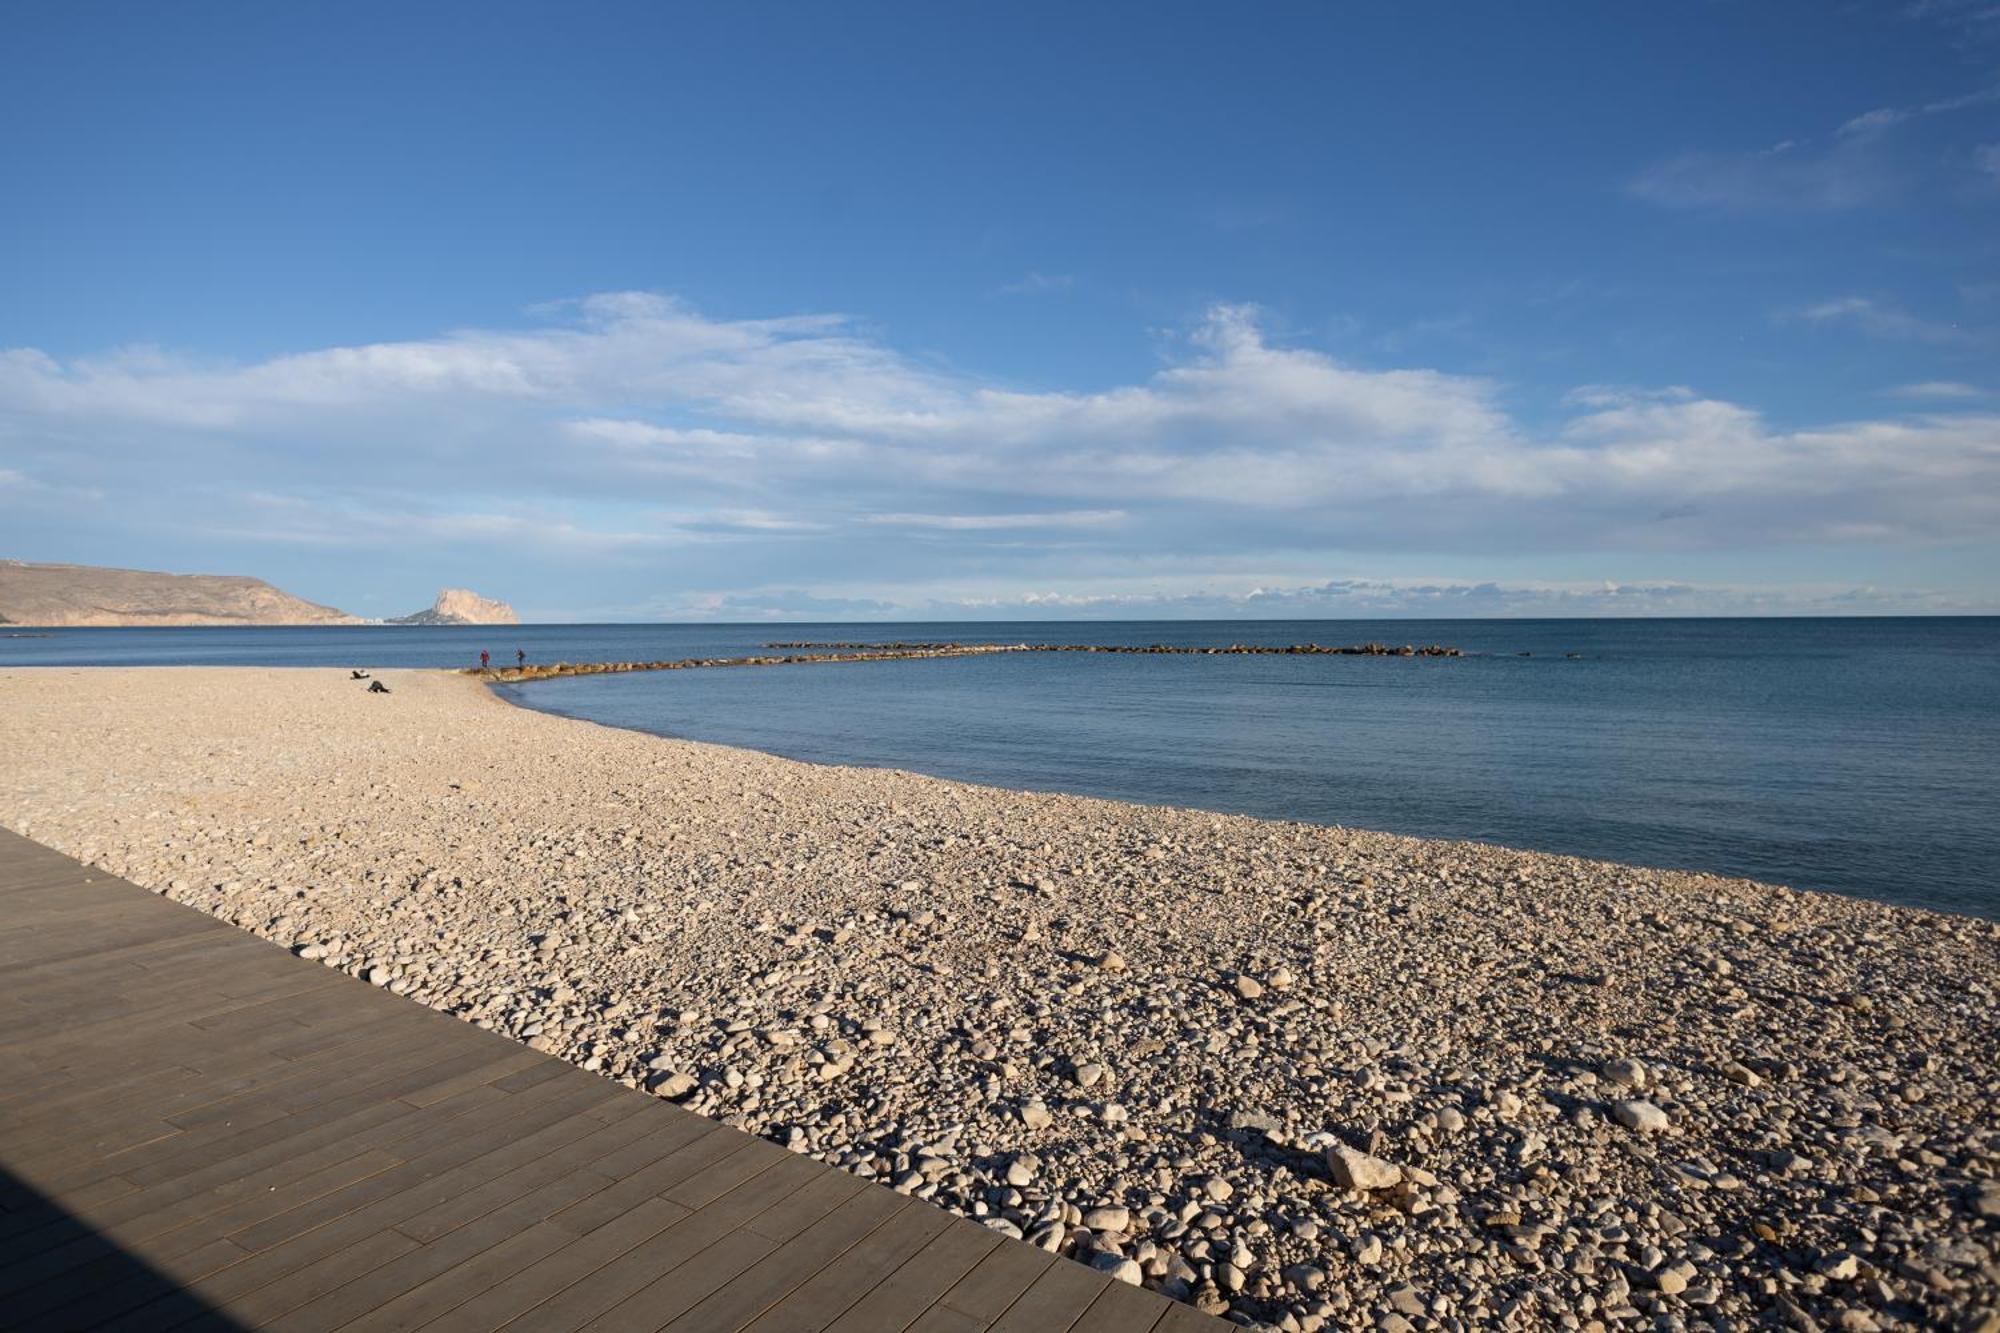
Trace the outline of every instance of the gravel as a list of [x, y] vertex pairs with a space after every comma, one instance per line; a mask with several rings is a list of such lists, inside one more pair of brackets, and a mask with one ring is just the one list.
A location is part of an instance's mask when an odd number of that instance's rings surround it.
[[2000, 1328], [2000, 1139], [1994, 1120], [2000, 933], [1992, 923], [1735, 880], [1454, 843], [971, 786], [896, 772], [828, 767], [618, 731], [516, 709], [455, 674], [382, 671], [394, 693], [368, 696], [340, 670], [47, 668], [0, 671], [0, 823], [342, 971], [1239, 1322], [1286, 1328]]

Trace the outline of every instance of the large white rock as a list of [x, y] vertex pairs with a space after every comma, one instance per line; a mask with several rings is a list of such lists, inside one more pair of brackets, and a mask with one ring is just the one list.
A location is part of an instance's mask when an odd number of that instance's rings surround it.
[[1635, 1099], [1617, 1102], [1613, 1107], [1613, 1115], [1617, 1122], [1627, 1128], [1643, 1133], [1655, 1133], [1664, 1132], [1670, 1128], [1672, 1122], [1663, 1110], [1649, 1101]]
[[1620, 1058], [1609, 1061], [1603, 1068], [1603, 1076], [1612, 1082], [1635, 1089], [1645, 1089], [1649, 1080], [1649, 1071], [1643, 1062], [1632, 1058]]
[[1120, 1281], [1139, 1286], [1144, 1276], [1141, 1266], [1132, 1259], [1114, 1253], [1100, 1252], [1093, 1255], [1089, 1262], [1091, 1267]]
[[1083, 1213], [1081, 1225], [1093, 1231], [1115, 1233], [1122, 1233], [1128, 1229], [1130, 1220], [1129, 1210], [1125, 1207], [1108, 1205], [1093, 1208]]
[[1378, 1190], [1392, 1187], [1403, 1180], [1403, 1172], [1397, 1165], [1337, 1143], [1326, 1150], [1326, 1164], [1335, 1181], [1346, 1188], [1364, 1190]]
[[647, 1090], [658, 1096], [671, 1100], [678, 1100], [690, 1094], [698, 1084], [696, 1078], [688, 1073], [664, 1069], [655, 1071], [646, 1081]]

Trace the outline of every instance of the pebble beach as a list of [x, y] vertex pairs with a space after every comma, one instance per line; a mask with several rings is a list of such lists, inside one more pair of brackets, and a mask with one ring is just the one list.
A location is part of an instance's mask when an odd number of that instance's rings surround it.
[[2000, 1330], [2000, 924], [1745, 881], [1335, 828], [981, 787], [893, 771], [825, 766], [607, 728], [518, 708], [457, 673], [381, 670], [387, 694], [323, 668], [43, 668], [0, 670], [0, 824], [331, 967], [1237, 1322], [1285, 1329], [1730, 1328]]

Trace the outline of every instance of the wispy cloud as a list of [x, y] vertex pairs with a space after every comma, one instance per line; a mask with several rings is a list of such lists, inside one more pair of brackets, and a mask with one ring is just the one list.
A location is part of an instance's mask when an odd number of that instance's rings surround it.
[[1908, 123], [2000, 101], [2000, 84], [1919, 104], [1875, 108], [1849, 118], [1822, 139], [1790, 138], [1761, 149], [1685, 152], [1651, 165], [1628, 182], [1628, 191], [1636, 197], [1663, 206], [1691, 210], [1746, 213], [1839, 212], [1884, 202], [1902, 193], [1910, 176], [1893, 144], [1893, 132]]
[[1887, 391], [1895, 396], [1912, 399], [1957, 402], [1980, 399], [1989, 396], [1987, 391], [1973, 385], [1952, 381], [1926, 381], [1897, 386]]
[[1005, 295], [1028, 295], [1061, 293], [1069, 291], [1074, 285], [1074, 276], [1067, 274], [1050, 274], [1031, 270], [1023, 278], [1003, 286], [998, 290]]
[[1612, 580], [1516, 582], [1350, 576], [1305, 582], [1252, 582], [1233, 587], [1043, 588], [993, 595], [918, 594], [897, 599], [825, 599], [796, 589], [685, 598], [665, 609], [669, 615], [711, 615], [725, 606], [754, 607], [758, 617], [803, 619], [832, 613], [862, 619], [1086, 620], [1091, 619], [1320, 619], [1756, 615], [1943, 614], [1984, 609], [1986, 603], [1937, 590], [1832, 583], [1803, 586]]
[[1917, 317], [1895, 306], [1858, 296], [1847, 296], [1826, 301], [1781, 314], [1779, 318], [1824, 326], [1851, 328], [1877, 337], [1937, 344], [1967, 341], [1972, 335], [1956, 323], [1942, 323]]
[[2000, 37], [2000, 5], [1990, 0], [1912, 0], [1902, 8], [1903, 17], [1911, 21], [1935, 23], [1954, 31], [1965, 45], [1975, 48]]
[[1787, 140], [1765, 149], [1734, 152], [1692, 151], [1673, 156], [1646, 168], [1629, 182], [1628, 192], [1648, 202], [1676, 209], [1747, 213], [1838, 212], [1873, 204], [1891, 196], [1901, 178], [1873, 135], [1843, 135], [1820, 145]]
[[1030, 529], [1101, 527], [1119, 522], [1126, 516], [1123, 510], [1073, 510], [1044, 513], [1002, 514], [936, 514], [890, 513], [865, 516], [861, 521], [872, 525], [931, 529], [960, 532]]

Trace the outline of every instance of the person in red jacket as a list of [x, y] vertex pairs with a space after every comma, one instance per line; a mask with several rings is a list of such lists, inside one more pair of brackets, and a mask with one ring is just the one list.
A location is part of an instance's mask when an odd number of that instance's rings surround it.
[[482, 671], [487, 671], [490, 667], [490, 653], [483, 649], [480, 653], [480, 662]]

